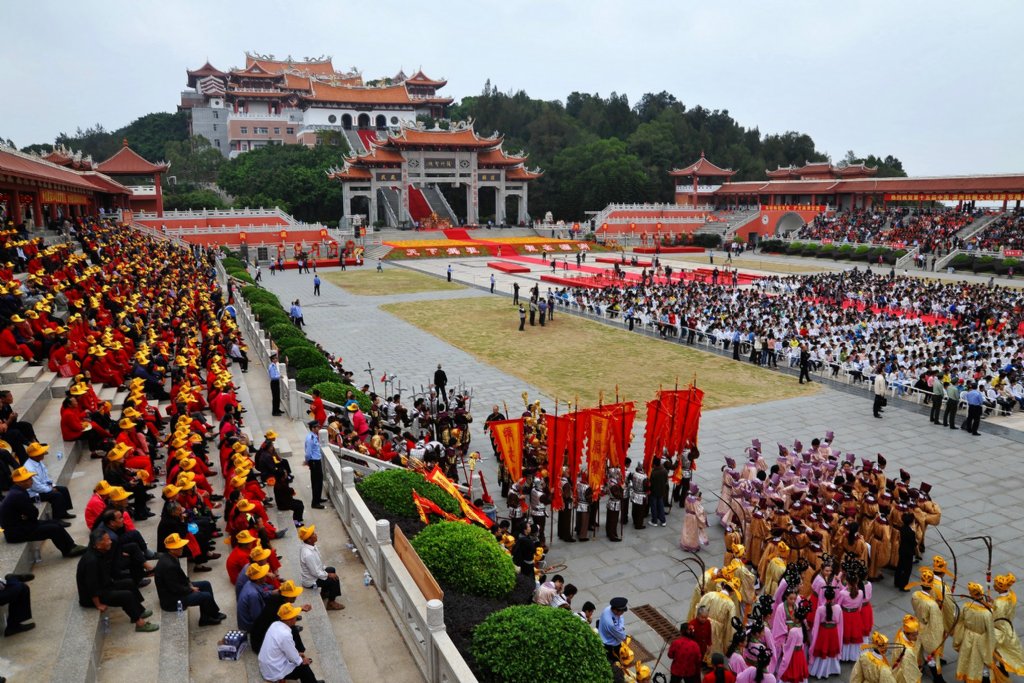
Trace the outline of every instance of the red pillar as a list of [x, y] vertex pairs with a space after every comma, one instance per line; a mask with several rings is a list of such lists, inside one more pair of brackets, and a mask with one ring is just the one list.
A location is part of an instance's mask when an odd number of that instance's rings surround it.
[[156, 212], [158, 217], [162, 217], [163, 213], [162, 190], [160, 177], [160, 173], [155, 173], [154, 178], [156, 194]]
[[20, 204], [19, 189], [16, 188], [10, 191], [11, 201], [11, 208], [10, 212], [11, 218], [14, 222], [15, 226], [20, 226], [22, 219], [21, 206]]
[[33, 216], [36, 227], [43, 227], [44, 223], [41, 199], [39, 190], [37, 190], [34, 196], [33, 205]]

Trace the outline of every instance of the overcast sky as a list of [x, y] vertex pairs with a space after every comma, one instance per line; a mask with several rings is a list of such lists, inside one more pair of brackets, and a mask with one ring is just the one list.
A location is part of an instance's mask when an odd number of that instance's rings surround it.
[[113, 0], [68, 2], [44, 1], [1, 3], [0, 17], [5, 36], [0, 42], [0, 77], [6, 105], [0, 111], [0, 136], [23, 146], [97, 123], [113, 130], [148, 112], [175, 110], [189, 68], [198, 68], [207, 58], [220, 70], [244, 64], [244, 50], [298, 58], [331, 55], [337, 68], [358, 67], [367, 79], [422, 67], [429, 76], [450, 81], [444, 92], [456, 99], [479, 92], [487, 78], [502, 90], [526, 90], [532, 97], [563, 100], [571, 91], [627, 93], [632, 105], [644, 92], [668, 90], [688, 106], [727, 109], [741, 124], [767, 133], [794, 130], [810, 134], [819, 148], [839, 161], [847, 150], [900, 157], [910, 175], [1024, 172], [1023, 3], [1019, 0], [756, 1], [740, 0], [605, 1], [530, 0], [423, 3], [388, 0], [365, 2], [305, 0], [295, 3], [200, 1], [146, 2]]

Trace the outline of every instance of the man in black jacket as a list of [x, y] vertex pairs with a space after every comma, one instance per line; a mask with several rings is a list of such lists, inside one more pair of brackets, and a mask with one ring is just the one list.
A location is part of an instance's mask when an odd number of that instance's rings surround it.
[[439, 363], [433, 377], [433, 382], [437, 389], [437, 393], [440, 401], [447, 403], [447, 395], [446, 388], [448, 380], [446, 373], [442, 370], [442, 365]]
[[113, 543], [108, 533], [101, 529], [95, 529], [90, 536], [90, 545], [79, 561], [76, 574], [79, 602], [82, 607], [92, 607], [105, 614], [110, 606], [121, 607], [135, 625], [136, 632], [153, 632], [159, 629], [158, 625], [145, 620], [152, 615], [152, 611], [142, 606], [143, 599], [136, 584], [130, 579], [113, 579], [110, 570], [110, 554]]
[[0, 526], [8, 543], [21, 543], [31, 541], [51, 540], [65, 558], [81, 555], [86, 551], [85, 547], [75, 544], [61, 522], [52, 520], [38, 520], [39, 512], [28, 493], [34, 473], [21, 466], [11, 474], [13, 485], [0, 503]]
[[176, 611], [179, 603], [184, 607], [195, 606], [200, 608], [199, 626], [216, 625], [228, 617], [221, 612], [214, 598], [213, 591], [210, 583], [206, 581], [190, 581], [180, 565], [180, 558], [189, 542], [173, 532], [164, 539], [165, 553], [161, 554], [156, 566], [154, 574], [159, 601], [162, 611]]

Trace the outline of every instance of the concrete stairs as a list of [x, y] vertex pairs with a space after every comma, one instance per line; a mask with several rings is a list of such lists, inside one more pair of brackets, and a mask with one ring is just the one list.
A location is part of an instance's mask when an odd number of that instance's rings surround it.
[[988, 215], [984, 216], [972, 222], [957, 232], [957, 237], [963, 240], [966, 240], [981, 233], [992, 223], [1003, 215], [1003, 213]]
[[449, 220], [452, 225], [457, 225], [457, 219], [452, 211], [450, 206], [436, 185], [427, 185], [421, 188], [421, 192], [431, 208], [440, 218]]
[[386, 224], [390, 227], [399, 227], [400, 205], [398, 191], [393, 188], [382, 188], [378, 190], [378, 201], [384, 206], [386, 218]]

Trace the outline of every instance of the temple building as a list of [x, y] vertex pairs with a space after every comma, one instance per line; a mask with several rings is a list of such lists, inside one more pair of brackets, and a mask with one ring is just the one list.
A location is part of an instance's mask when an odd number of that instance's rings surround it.
[[529, 222], [528, 203], [528, 182], [541, 176], [541, 171], [526, 169], [526, 155], [510, 155], [502, 149], [503, 138], [498, 135], [483, 137], [474, 130], [471, 122], [452, 124], [451, 130], [427, 129], [422, 125], [406, 123], [384, 138], [371, 141], [369, 152], [354, 154], [346, 159], [343, 167], [332, 171], [331, 177], [342, 182], [345, 216], [366, 215], [370, 224], [430, 227], [477, 224], [481, 222], [481, 199], [488, 205], [488, 219], [497, 224]]
[[187, 89], [182, 92], [179, 108], [190, 112], [192, 133], [206, 138], [228, 158], [269, 144], [302, 144], [313, 147], [323, 131], [335, 131], [345, 136], [350, 147], [357, 152], [368, 152], [372, 140], [416, 121], [418, 116], [445, 118], [452, 99], [436, 93], [448, 83], [442, 79], [432, 79], [419, 70], [410, 77], [400, 70], [395, 76], [366, 84], [357, 69], [346, 72], [336, 70], [330, 57], [279, 60], [269, 56], [246, 53], [245, 67], [221, 71], [208, 62], [198, 69], [187, 71]]

